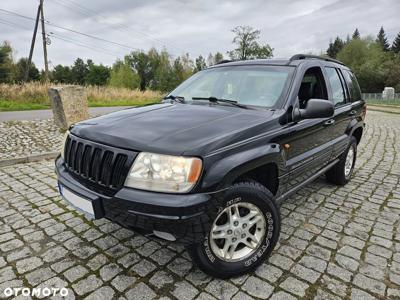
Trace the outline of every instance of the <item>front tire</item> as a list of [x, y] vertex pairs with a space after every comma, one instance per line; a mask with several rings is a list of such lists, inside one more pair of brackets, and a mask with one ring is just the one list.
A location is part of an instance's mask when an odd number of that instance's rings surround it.
[[357, 150], [357, 140], [353, 135], [350, 140], [350, 143], [346, 151], [341, 155], [338, 163], [333, 167], [326, 172], [326, 177], [328, 181], [334, 184], [342, 186], [349, 182], [353, 172], [356, 160]]
[[253, 270], [269, 257], [277, 242], [279, 237], [281, 219], [279, 209], [275, 202], [272, 194], [263, 186], [256, 182], [243, 182], [234, 185], [224, 193], [223, 198], [218, 205], [217, 211], [212, 217], [213, 221], [209, 232], [201, 243], [187, 247], [188, 253], [201, 270], [212, 276], [220, 278], [228, 278], [241, 275], [249, 272]]

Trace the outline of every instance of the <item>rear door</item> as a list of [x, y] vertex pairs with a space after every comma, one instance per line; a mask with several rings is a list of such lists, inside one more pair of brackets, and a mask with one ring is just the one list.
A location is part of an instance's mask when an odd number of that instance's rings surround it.
[[339, 68], [328, 66], [324, 66], [324, 72], [327, 80], [329, 99], [333, 102], [335, 109], [334, 115], [331, 120], [332, 124], [329, 128], [329, 134], [333, 144], [333, 147], [331, 161], [338, 156], [347, 148], [349, 141], [348, 136], [346, 132], [352, 117], [352, 107], [349, 94], [345, 80]]

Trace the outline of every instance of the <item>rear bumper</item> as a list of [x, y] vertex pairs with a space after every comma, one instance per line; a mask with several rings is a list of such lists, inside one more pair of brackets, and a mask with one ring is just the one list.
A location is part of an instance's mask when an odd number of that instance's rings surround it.
[[112, 197], [103, 195], [89, 189], [73, 177], [66, 170], [62, 160], [59, 156], [55, 162], [58, 179], [59, 184], [76, 194], [91, 201], [92, 202], [96, 219], [104, 217], [125, 227], [148, 232], [158, 231], [170, 233], [175, 237], [177, 242], [188, 244], [200, 242], [204, 237], [211, 226], [210, 219], [208, 212], [212, 209], [213, 198], [213, 194], [169, 194], [144, 191], [124, 187]]

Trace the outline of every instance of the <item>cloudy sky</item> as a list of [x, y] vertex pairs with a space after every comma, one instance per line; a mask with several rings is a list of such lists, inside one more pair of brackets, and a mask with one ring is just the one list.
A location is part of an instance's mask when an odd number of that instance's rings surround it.
[[[153, 46], [159, 49], [165, 46], [169, 52], [176, 56], [188, 51], [191, 56], [206, 55], [210, 52], [218, 51], [225, 53], [233, 47], [231, 43], [233, 36], [230, 30], [237, 25], [248, 25], [261, 30], [261, 40], [270, 44], [274, 49], [274, 57], [286, 57], [295, 53], [310, 52], [319, 53], [327, 47], [330, 39], [338, 35], [344, 38], [358, 27], [362, 36], [369, 35], [376, 36], [380, 26], [384, 26], [390, 43], [400, 30], [400, 0], [274, 0], [217, 0], [154, 0], [150, 1], [124, 0], [45, 0], [45, 18], [49, 23], [46, 30], [50, 35], [51, 44], [48, 48], [50, 67], [60, 64], [72, 64], [76, 57], [91, 58], [97, 63], [112, 64], [116, 59], [137, 48], [146, 50]], [[34, 21], [38, 4], [38, 0], [0, 0], [0, 41], [5, 40], [9, 41], [15, 50], [15, 57], [28, 56]], [[43, 63], [41, 34], [38, 34], [33, 60], [37, 66], [42, 67]], [[5, 9], [30, 18], [22, 18], [4, 11]], [[80, 32], [97, 38], [97, 39], [76, 33]], [[59, 27], [77, 31], [72, 32]]]

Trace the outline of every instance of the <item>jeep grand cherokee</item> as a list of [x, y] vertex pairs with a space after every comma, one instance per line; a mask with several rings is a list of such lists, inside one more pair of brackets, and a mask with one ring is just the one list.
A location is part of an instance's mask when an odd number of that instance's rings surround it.
[[362, 135], [366, 108], [355, 76], [346, 66], [335, 60], [306, 55], [296, 55], [287, 60], [261, 60], [225, 62], [195, 74], [166, 96], [161, 104], [123, 110], [75, 124], [67, 133], [61, 156], [55, 160], [60, 192], [66, 201], [95, 218], [106, 218], [124, 226], [168, 240], [183, 243], [194, 261], [206, 273], [223, 278], [240, 275], [253, 270], [269, 256], [278, 240], [281, 222], [279, 208], [281, 201], [324, 173], [331, 183], [343, 185], [349, 181], [354, 169], [358, 144]]

